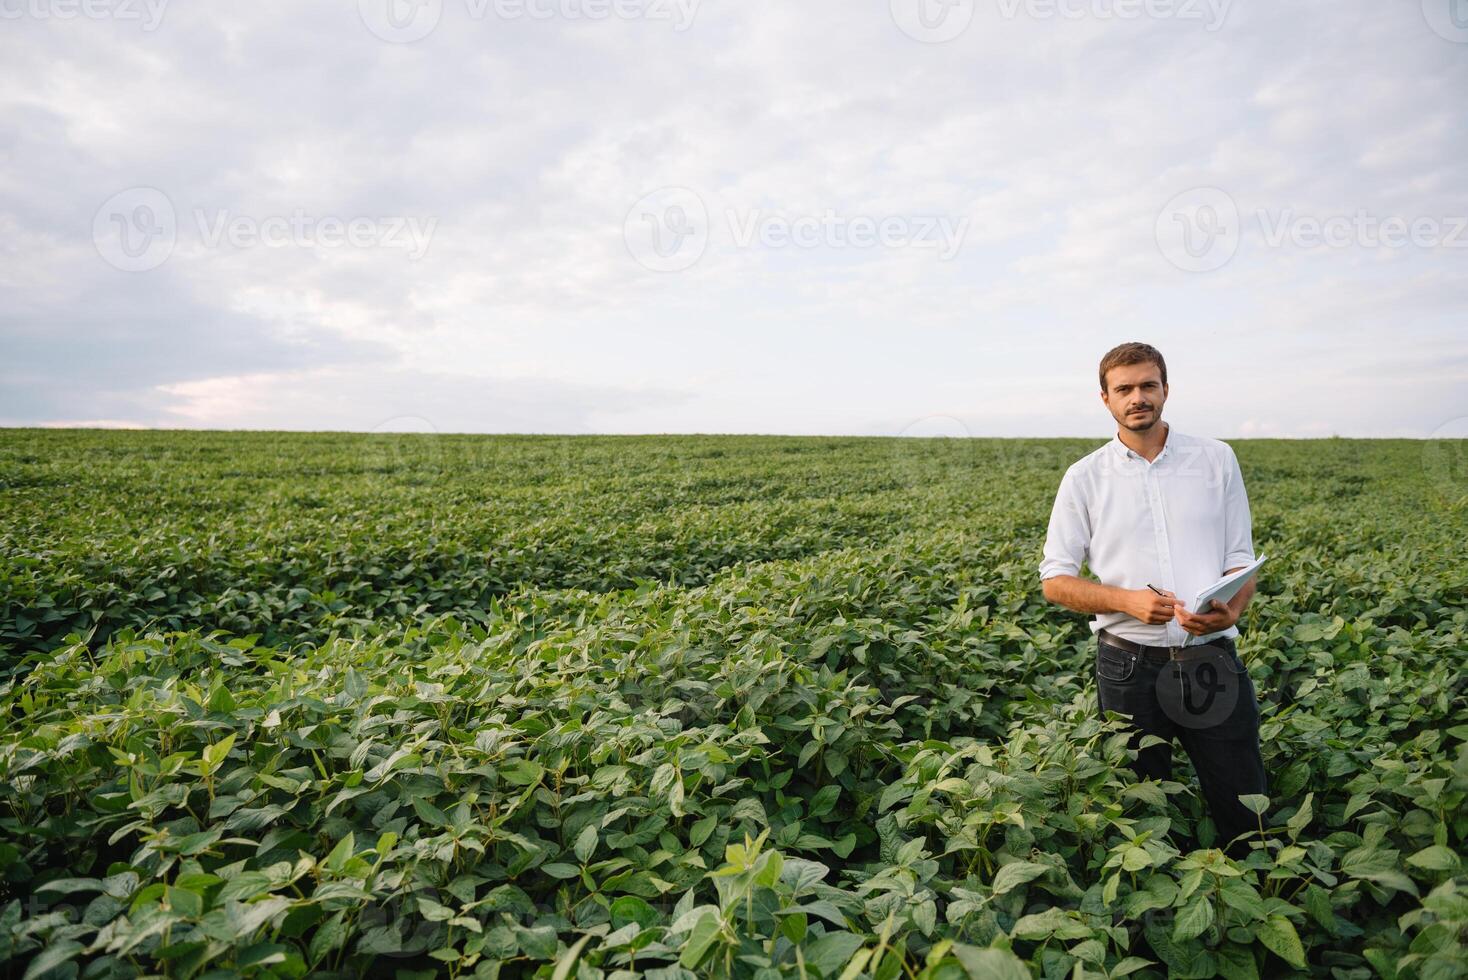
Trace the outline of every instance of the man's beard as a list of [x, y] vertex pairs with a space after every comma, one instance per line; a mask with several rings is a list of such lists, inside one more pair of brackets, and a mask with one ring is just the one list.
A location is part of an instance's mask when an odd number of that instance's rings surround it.
[[1145, 432], [1156, 426], [1161, 421], [1160, 416], [1155, 409], [1143, 414], [1134, 415], [1130, 414], [1125, 417], [1122, 424], [1131, 431], [1138, 432]]

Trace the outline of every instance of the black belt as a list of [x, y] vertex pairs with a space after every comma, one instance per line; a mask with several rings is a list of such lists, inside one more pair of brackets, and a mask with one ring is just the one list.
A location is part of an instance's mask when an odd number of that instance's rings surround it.
[[1184, 646], [1140, 644], [1116, 635], [1103, 628], [1097, 632], [1098, 639], [1114, 647], [1154, 660], [1185, 660], [1214, 651], [1229, 654], [1234, 652], [1231, 648], [1231, 638], [1226, 637], [1207, 643]]

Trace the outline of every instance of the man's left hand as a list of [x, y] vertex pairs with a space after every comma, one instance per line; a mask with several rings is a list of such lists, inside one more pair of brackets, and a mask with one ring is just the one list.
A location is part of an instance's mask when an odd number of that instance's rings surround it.
[[1197, 636], [1223, 631], [1237, 623], [1238, 616], [1228, 605], [1214, 598], [1209, 612], [1193, 614], [1180, 605], [1175, 607], [1175, 618], [1188, 633]]

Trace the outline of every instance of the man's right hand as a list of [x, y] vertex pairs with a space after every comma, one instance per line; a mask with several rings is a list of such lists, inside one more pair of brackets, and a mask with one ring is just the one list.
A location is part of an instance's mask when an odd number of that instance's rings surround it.
[[1174, 607], [1180, 605], [1174, 593], [1164, 589], [1160, 595], [1149, 588], [1129, 591], [1131, 608], [1124, 610], [1143, 623], [1154, 624], [1162, 624], [1174, 619]]

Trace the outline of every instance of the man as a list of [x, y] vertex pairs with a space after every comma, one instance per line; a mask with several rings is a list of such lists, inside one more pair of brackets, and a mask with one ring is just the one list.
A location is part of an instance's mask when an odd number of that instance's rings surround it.
[[[1191, 758], [1221, 845], [1236, 859], [1248, 854], [1248, 839], [1233, 840], [1258, 828], [1258, 817], [1238, 800], [1239, 795], [1268, 793], [1259, 744], [1259, 714], [1254, 686], [1236, 650], [1237, 621], [1254, 593], [1253, 579], [1227, 604], [1214, 600], [1209, 610], [1189, 610], [1179, 596], [1191, 598], [1222, 575], [1254, 561], [1248, 501], [1236, 455], [1226, 443], [1176, 432], [1161, 416], [1168, 394], [1166, 365], [1160, 352], [1145, 343], [1125, 343], [1108, 352], [1100, 362], [1100, 398], [1119, 425], [1115, 439], [1068, 467], [1057, 491], [1040, 569], [1045, 599], [1094, 616], [1098, 708], [1128, 716], [1137, 757], [1131, 766], [1141, 778], [1171, 779], [1174, 736]], [[1158, 735], [1164, 744], [1138, 746], [1146, 734]], [[1083, 561], [1100, 581], [1079, 577]]]

